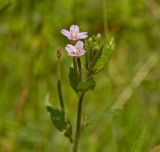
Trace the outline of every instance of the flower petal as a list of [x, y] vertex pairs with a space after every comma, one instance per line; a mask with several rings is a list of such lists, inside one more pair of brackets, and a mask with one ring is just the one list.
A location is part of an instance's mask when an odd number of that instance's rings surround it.
[[80, 56], [84, 55], [86, 51], [84, 50], [82, 50], [80, 51], [78, 56]]
[[73, 45], [69, 44], [67, 44], [67, 47], [71, 48], [74, 52], [75, 48]]
[[72, 25], [70, 28], [70, 33], [79, 33], [79, 26], [77, 25]]
[[74, 52], [69, 52], [68, 55], [71, 56], [77, 56], [78, 57], [84, 55], [86, 51], [85, 50], [81, 50], [78, 54]]
[[74, 52], [74, 48], [73, 50], [74, 47], [70, 44], [68, 44], [65, 48], [68, 53], [70, 52]]
[[69, 52], [68, 55], [69, 56], [78, 56], [73, 52]]
[[84, 55], [86, 51], [84, 50], [83, 49], [83, 45], [84, 45], [82, 41], [78, 41], [75, 46], [71, 45], [72, 44], [67, 44], [65, 48], [66, 52], [67, 50], [68, 56], [78, 56], [76, 57]]
[[82, 32], [77, 34], [79, 35], [77, 37], [80, 39], [84, 39], [88, 37], [88, 33], [86, 32]]
[[83, 50], [83, 42], [82, 41], [78, 41], [75, 46], [77, 50], [78, 49], [79, 51]]
[[69, 53], [71, 53], [73, 50], [70, 48], [69, 47], [65, 47], [66, 51]]
[[78, 40], [78, 38], [77, 37], [69, 36], [68, 39], [74, 41]]
[[62, 29], [61, 32], [64, 36], [69, 37], [70, 36], [70, 32], [64, 29]]
[[75, 56], [75, 47], [73, 45], [69, 44], [67, 44], [67, 46], [65, 48], [68, 53], [69, 56]]

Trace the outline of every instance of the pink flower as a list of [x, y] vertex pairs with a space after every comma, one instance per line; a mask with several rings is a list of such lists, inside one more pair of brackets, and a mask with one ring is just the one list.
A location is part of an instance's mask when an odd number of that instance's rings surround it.
[[84, 50], [83, 49], [83, 45], [84, 45], [82, 41], [78, 41], [75, 46], [71, 45], [72, 44], [67, 44], [67, 46], [65, 48], [68, 53], [69, 56], [80, 56], [84, 55], [86, 51]]
[[86, 32], [79, 32], [79, 26], [77, 25], [73, 25], [70, 27], [70, 31], [66, 30], [67, 29], [63, 29], [62, 28], [61, 33], [65, 36], [70, 40], [74, 41], [80, 39], [84, 39], [88, 37], [88, 33]]

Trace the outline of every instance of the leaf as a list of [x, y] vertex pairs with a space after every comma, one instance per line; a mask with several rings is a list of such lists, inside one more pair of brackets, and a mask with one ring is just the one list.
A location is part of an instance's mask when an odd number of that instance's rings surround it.
[[90, 78], [84, 81], [80, 82], [77, 88], [78, 91], [82, 91], [93, 90], [95, 88], [96, 84], [95, 79], [94, 81], [93, 77]]
[[68, 119], [66, 120], [63, 113], [59, 110], [57, 109], [52, 108], [51, 106], [47, 105], [46, 108], [49, 113], [51, 117], [52, 122], [53, 124], [59, 131], [64, 133], [64, 137], [65, 135], [68, 139], [69, 137], [69, 139], [72, 144], [72, 127], [70, 121]]
[[47, 110], [50, 114], [52, 122], [59, 131], [64, 131], [66, 128], [66, 122], [63, 114], [60, 110], [52, 108], [53, 107], [47, 106], [46, 105]]
[[141, 134], [140, 135], [140, 136], [134, 145], [131, 151], [132, 152], [142, 152], [142, 148], [144, 144], [145, 140], [146, 133], [146, 129], [144, 128]]
[[88, 51], [87, 52], [86, 52], [84, 56], [85, 56], [85, 61], [84, 59], [85, 63], [84, 64], [86, 69], [88, 69], [89, 59], [89, 53], [88, 50], [89, 51], [88, 42], [86, 40], [85, 42], [85, 46], [84, 46], [86, 51], [87, 49]]
[[78, 84], [77, 75], [73, 67], [70, 67], [69, 75], [69, 79], [71, 87], [77, 92], [77, 88]]
[[98, 51], [98, 52], [95, 56], [94, 60], [93, 61], [93, 67], [94, 67], [102, 55], [103, 47], [103, 45]]
[[106, 66], [111, 56], [115, 45], [113, 37], [109, 42], [108, 44], [103, 50], [102, 54], [100, 58], [96, 64], [95, 66], [95, 70], [99, 72], [100, 71]]

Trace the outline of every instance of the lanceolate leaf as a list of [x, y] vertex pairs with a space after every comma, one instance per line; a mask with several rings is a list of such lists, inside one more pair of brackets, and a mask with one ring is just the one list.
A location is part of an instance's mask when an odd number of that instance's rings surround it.
[[77, 92], [78, 81], [77, 78], [78, 77], [73, 67], [70, 67], [69, 76], [70, 84], [73, 89]]
[[93, 68], [95, 65], [98, 61], [102, 55], [103, 47], [103, 45], [98, 51], [98, 52], [95, 56], [94, 60], [93, 61]]
[[114, 39], [111, 39], [110, 41], [103, 50], [102, 54], [100, 58], [96, 64], [95, 66], [95, 70], [98, 71], [102, 70], [105, 66], [105, 64], [106, 66], [112, 54], [114, 47], [115, 43], [114, 45]]
[[80, 82], [77, 88], [78, 91], [82, 91], [93, 90], [95, 87], [96, 83], [93, 77], [90, 78], [84, 81]]

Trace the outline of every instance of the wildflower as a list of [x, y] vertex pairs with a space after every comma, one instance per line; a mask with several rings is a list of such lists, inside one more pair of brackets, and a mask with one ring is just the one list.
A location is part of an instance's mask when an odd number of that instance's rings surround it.
[[71, 45], [72, 44], [67, 44], [67, 46], [65, 48], [68, 53], [69, 56], [80, 56], [84, 55], [86, 51], [84, 50], [83, 49], [83, 45], [84, 45], [82, 41], [78, 41], [75, 46]]
[[66, 30], [67, 29], [63, 29], [62, 28], [61, 33], [65, 36], [70, 40], [75, 41], [79, 39], [84, 39], [88, 37], [88, 33], [86, 32], [79, 32], [79, 26], [77, 25], [73, 25], [70, 27], [70, 31]]

